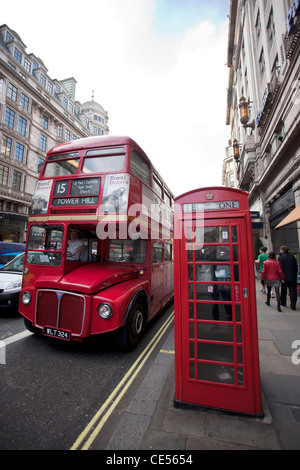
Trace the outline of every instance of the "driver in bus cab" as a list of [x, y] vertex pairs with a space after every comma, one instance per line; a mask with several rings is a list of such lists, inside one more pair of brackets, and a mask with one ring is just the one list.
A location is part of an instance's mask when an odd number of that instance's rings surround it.
[[71, 228], [69, 234], [70, 238], [68, 242], [67, 253], [67, 261], [79, 261], [82, 253], [83, 253], [84, 249], [84, 245], [82, 240], [80, 240], [79, 235], [79, 230], [74, 228]]

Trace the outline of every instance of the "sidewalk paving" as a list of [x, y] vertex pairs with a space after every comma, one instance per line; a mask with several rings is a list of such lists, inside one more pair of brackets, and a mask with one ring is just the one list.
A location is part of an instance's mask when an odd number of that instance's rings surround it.
[[[300, 450], [300, 364], [292, 364], [292, 352], [299, 358], [297, 352], [300, 348], [300, 301], [295, 312], [288, 307], [282, 307], [282, 312], [277, 312], [276, 299], [271, 299], [271, 307], [265, 305], [266, 296], [260, 292], [260, 283], [257, 279], [257, 306], [262, 398], [264, 417], [258, 418], [232, 414], [211, 409], [194, 409], [174, 408], [175, 383], [174, 374], [174, 332], [172, 328], [164, 344], [132, 400], [115, 429], [107, 445], [106, 450], [250, 450], [258, 449], [279, 450]], [[299, 339], [297, 349], [292, 349], [292, 342]]]

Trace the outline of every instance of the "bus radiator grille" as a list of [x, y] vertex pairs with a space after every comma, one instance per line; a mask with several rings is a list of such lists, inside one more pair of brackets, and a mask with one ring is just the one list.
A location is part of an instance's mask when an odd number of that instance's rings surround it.
[[39, 290], [37, 294], [38, 295], [36, 315], [36, 325], [42, 327], [47, 326], [71, 331], [72, 335], [80, 336], [82, 332], [84, 324], [85, 310], [85, 298], [81, 295], [61, 291]]

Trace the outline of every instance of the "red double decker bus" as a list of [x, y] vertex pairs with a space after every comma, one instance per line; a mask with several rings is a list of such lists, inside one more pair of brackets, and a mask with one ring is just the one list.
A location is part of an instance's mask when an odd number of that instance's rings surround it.
[[68, 340], [80, 340], [89, 336], [118, 330], [117, 338], [121, 348], [130, 349], [136, 345], [140, 338], [144, 327], [173, 297], [173, 270], [172, 255], [173, 225], [172, 194], [159, 175], [142, 149], [129, 137], [102, 136], [80, 139], [54, 147], [48, 153], [36, 189], [29, 219], [22, 289], [20, 295], [19, 311], [24, 317], [26, 327], [33, 332]]

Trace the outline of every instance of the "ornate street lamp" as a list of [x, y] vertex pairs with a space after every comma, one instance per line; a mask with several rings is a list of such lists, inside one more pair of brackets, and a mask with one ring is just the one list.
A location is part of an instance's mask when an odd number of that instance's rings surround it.
[[250, 124], [248, 124], [249, 118], [248, 111], [248, 107], [250, 104], [249, 100], [248, 103], [243, 95], [240, 99], [239, 110], [240, 108], [240, 121], [244, 128], [251, 128], [253, 131], [255, 127], [255, 123], [254, 119]]
[[237, 140], [238, 139], [234, 139], [233, 144], [233, 155], [235, 160], [238, 161], [240, 156], [239, 153], [239, 144]]

